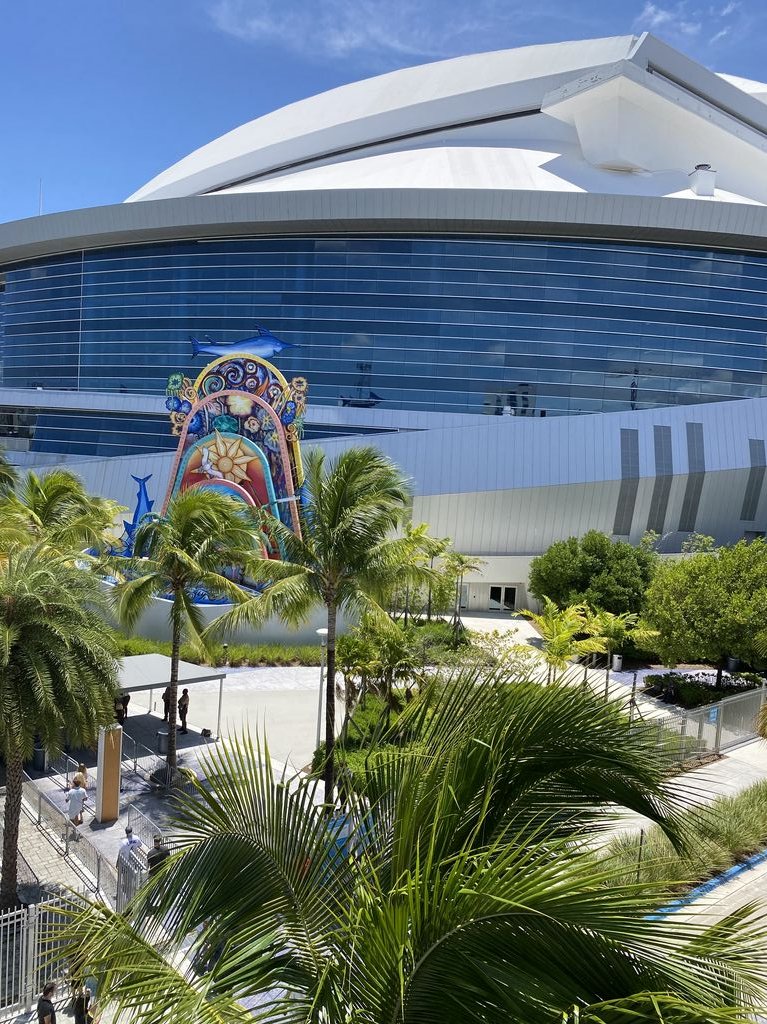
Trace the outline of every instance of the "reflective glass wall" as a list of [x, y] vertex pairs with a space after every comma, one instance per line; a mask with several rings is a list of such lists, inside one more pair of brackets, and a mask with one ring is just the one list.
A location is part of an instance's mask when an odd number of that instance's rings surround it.
[[189, 335], [225, 342], [246, 338], [259, 323], [295, 346], [274, 360], [287, 375], [307, 375], [313, 404], [535, 416], [592, 413], [767, 395], [767, 256], [593, 242], [432, 236], [428, 237], [296, 238], [171, 243], [88, 251], [7, 268], [0, 282], [2, 382], [9, 386], [162, 393], [170, 371], [196, 372], [206, 360], [192, 357]]

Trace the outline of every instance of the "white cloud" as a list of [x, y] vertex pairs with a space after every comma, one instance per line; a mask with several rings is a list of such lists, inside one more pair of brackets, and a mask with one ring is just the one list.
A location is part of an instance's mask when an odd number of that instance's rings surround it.
[[715, 44], [725, 37], [730, 33], [730, 27], [726, 27], [716, 32], [710, 39], [709, 42], [711, 45]]
[[683, 2], [664, 7], [647, 0], [642, 10], [636, 19], [634, 25], [635, 30], [653, 32], [662, 29], [662, 34], [671, 36], [678, 35], [688, 37], [698, 35], [702, 27], [702, 21], [698, 11], [692, 11], [688, 13], [688, 5]]
[[520, 45], [519, 26], [541, 11], [540, 4], [533, 13], [528, 5], [518, 7], [503, 0], [477, 0], [472, 7], [463, 3], [414, 3], [410, 0], [316, 0], [303, 4], [285, 0], [212, 0], [208, 9], [214, 24], [219, 30], [243, 40], [276, 45], [308, 57], [324, 60], [343, 59], [359, 56], [383, 58], [390, 62], [444, 57], [474, 49]]

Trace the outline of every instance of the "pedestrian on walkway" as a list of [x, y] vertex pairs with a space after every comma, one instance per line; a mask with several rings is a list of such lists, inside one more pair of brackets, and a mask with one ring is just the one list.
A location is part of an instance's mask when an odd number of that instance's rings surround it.
[[56, 990], [56, 986], [54, 982], [48, 982], [44, 987], [42, 995], [38, 1001], [37, 1008], [37, 1014], [38, 1024], [56, 1024], [56, 1013], [53, 1001]]
[[72, 1006], [73, 1010], [74, 1024], [91, 1024], [94, 1018], [93, 1014], [89, 1014], [89, 1009], [91, 1001], [91, 991], [84, 983], [78, 990], [75, 995]]
[[121, 861], [129, 863], [132, 852], [139, 849], [142, 845], [141, 840], [134, 836], [132, 826], [125, 826], [125, 838], [121, 841], [116, 864], [119, 869]]
[[128, 707], [130, 700], [130, 694], [127, 692], [122, 692], [121, 696], [123, 707], [123, 712], [124, 718], [128, 718]]
[[182, 694], [182, 695], [178, 702], [178, 710], [181, 724], [178, 728], [182, 734], [187, 734], [187, 717], [189, 705], [189, 700], [188, 689], [184, 688]]
[[75, 826], [81, 825], [83, 821], [83, 811], [87, 798], [83, 777], [78, 772], [73, 779], [74, 786], [71, 788], [68, 782], [65, 794], [65, 800], [68, 806], [68, 814], [70, 822]]
[[164, 713], [163, 722], [169, 722], [170, 698], [170, 687], [166, 687], [162, 695], [162, 699], [164, 707]]
[[148, 874], [150, 878], [157, 872], [162, 864], [170, 855], [170, 851], [163, 844], [161, 835], [158, 834], [154, 836], [154, 844], [147, 854]]
[[121, 696], [116, 696], [114, 703], [114, 707], [115, 717], [118, 724], [122, 725], [125, 717], [123, 700]]
[[83, 786], [87, 792], [89, 784], [89, 780], [87, 768], [85, 764], [81, 762], [78, 765], [77, 774], [82, 775], [83, 782]]

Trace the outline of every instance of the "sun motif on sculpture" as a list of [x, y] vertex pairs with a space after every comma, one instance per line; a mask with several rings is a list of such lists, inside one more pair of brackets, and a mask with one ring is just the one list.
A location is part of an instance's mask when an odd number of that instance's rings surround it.
[[242, 439], [238, 437], [228, 438], [216, 432], [212, 443], [204, 447], [201, 453], [202, 465], [196, 472], [212, 479], [223, 479], [236, 483], [246, 480], [248, 476], [247, 466], [257, 457], [242, 444]]

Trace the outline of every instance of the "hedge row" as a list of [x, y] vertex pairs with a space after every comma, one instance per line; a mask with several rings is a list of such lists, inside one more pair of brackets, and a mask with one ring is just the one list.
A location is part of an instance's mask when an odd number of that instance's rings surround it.
[[[227, 663], [233, 667], [258, 666], [318, 666], [320, 662], [320, 645], [297, 645], [293, 646], [276, 644], [251, 645], [245, 644], [230, 644], [225, 656], [222, 644], [212, 648], [210, 656], [202, 659], [187, 645], [181, 647], [181, 659], [196, 664], [221, 666]], [[128, 637], [120, 636], [118, 640], [118, 654], [122, 657], [141, 654], [158, 653], [169, 656], [171, 652], [171, 642], [158, 641], [140, 637]]]

